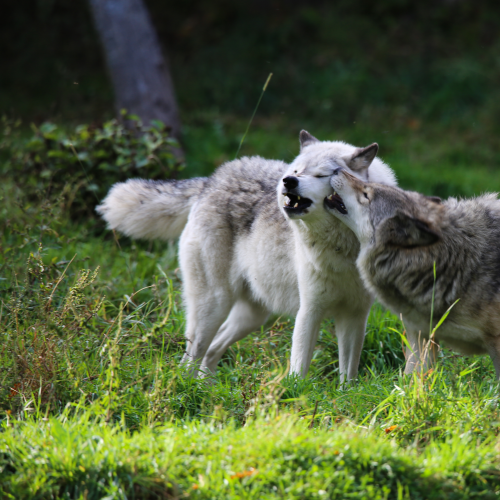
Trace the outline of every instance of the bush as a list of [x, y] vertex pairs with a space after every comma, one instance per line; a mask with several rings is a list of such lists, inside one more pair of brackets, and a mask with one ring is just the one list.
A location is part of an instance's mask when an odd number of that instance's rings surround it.
[[22, 191], [31, 199], [41, 191], [47, 197], [63, 195], [65, 208], [73, 219], [86, 218], [94, 214], [94, 207], [105, 195], [112, 184], [136, 176], [155, 179], [172, 177], [182, 168], [177, 141], [169, 136], [167, 127], [159, 121], [153, 121], [150, 126], [144, 126], [138, 117], [122, 113], [122, 120], [113, 119], [101, 125], [80, 125], [70, 133], [49, 122], [45, 122], [39, 127], [32, 125], [33, 135], [26, 139], [20, 139], [18, 134], [20, 122], [13, 123], [3, 118], [3, 140], [0, 144], [0, 151], [7, 157], [1, 168], [3, 175], [11, 178], [17, 183], [22, 182]]

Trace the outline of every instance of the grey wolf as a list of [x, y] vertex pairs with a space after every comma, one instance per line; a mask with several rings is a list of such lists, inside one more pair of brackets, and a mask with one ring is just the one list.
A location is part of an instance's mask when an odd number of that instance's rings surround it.
[[229, 346], [262, 326], [271, 312], [296, 315], [291, 354], [291, 373], [305, 376], [309, 369], [322, 318], [335, 317], [339, 351], [339, 370], [342, 378], [353, 379], [357, 373], [367, 317], [373, 300], [371, 294], [365, 290], [355, 265], [359, 244], [354, 234], [326, 209], [324, 199], [332, 193], [330, 179], [333, 171], [340, 166], [361, 179], [395, 184], [395, 178], [390, 168], [375, 156], [379, 147], [375, 144], [364, 149], [341, 142], [320, 141], [305, 131], [300, 134], [300, 153], [291, 164], [259, 157], [246, 157], [223, 164], [208, 178], [159, 182], [136, 179], [114, 185], [98, 210], [110, 227], [134, 238], [172, 239], [180, 235], [179, 254], [187, 322], [186, 329], [187, 347], [183, 362], [191, 364], [193, 373], [201, 366], [201, 372], [214, 371], [221, 357]]
[[[465, 354], [490, 354], [498, 379], [500, 375], [500, 234], [500, 202], [495, 194], [489, 194], [470, 199], [458, 200], [452, 197], [446, 201], [393, 187], [367, 182], [353, 176], [346, 169], [338, 169], [332, 177], [332, 186], [335, 192], [327, 201], [331, 211], [357, 234], [361, 247], [356, 263], [366, 286], [386, 306], [398, 315], [402, 314], [409, 342], [405, 372], [410, 373], [415, 369], [426, 370], [435, 363], [439, 342]], [[445, 321], [436, 331], [429, 343], [431, 306], [434, 301], [433, 326], [458, 299]], [[436, 278], [434, 282], [434, 262], [436, 267]]]

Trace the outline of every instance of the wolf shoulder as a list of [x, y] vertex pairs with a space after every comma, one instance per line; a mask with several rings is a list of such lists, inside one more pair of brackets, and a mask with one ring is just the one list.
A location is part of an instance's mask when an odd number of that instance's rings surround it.
[[[500, 303], [500, 201], [496, 193], [489, 193], [477, 197], [465, 199], [450, 198], [443, 201], [439, 210], [435, 210], [431, 219], [423, 221], [431, 226], [438, 236], [437, 240], [432, 244], [420, 247], [417, 251], [400, 249], [395, 251], [381, 241], [380, 252], [361, 252], [358, 260], [362, 267], [361, 273], [371, 288], [375, 287], [383, 301], [391, 305], [397, 303], [402, 312], [406, 309], [407, 315], [420, 305], [428, 306], [435, 287], [435, 309], [440, 313], [459, 298], [461, 305], [455, 312], [461, 311], [472, 318], [493, 303]], [[436, 202], [421, 197], [419, 202], [431, 205]], [[435, 285], [432, 271], [434, 264], [436, 269], [436, 278]], [[425, 212], [425, 207], [420, 206], [421, 212]]]
[[253, 193], [260, 193], [271, 192], [275, 194], [277, 184], [288, 166], [285, 162], [278, 160], [270, 160], [258, 156], [244, 157], [223, 163], [214, 172], [211, 177], [211, 188], [224, 188], [228, 189], [228, 194], [236, 194], [247, 191]]
[[279, 209], [276, 199], [276, 187], [288, 165], [281, 161], [264, 159], [258, 156], [245, 157], [224, 163], [216, 169], [210, 178], [194, 209], [200, 222], [207, 225], [222, 224], [229, 226], [236, 235], [248, 233], [260, 219], [264, 219], [276, 229], [285, 230], [289, 226]]

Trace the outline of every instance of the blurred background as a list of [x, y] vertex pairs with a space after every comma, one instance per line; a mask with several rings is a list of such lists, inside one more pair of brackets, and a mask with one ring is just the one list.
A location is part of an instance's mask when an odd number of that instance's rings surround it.
[[[207, 175], [219, 164], [234, 157], [268, 75], [273, 73], [240, 154], [255, 154], [289, 161], [298, 153], [298, 133], [303, 127], [322, 140], [345, 140], [361, 147], [378, 141], [381, 157], [391, 164], [404, 187], [443, 196], [476, 194], [484, 190], [500, 190], [500, 148], [498, 143], [500, 100], [500, 6], [495, 1], [451, 0], [417, 1], [405, 0], [337, 0], [255, 0], [247, 3], [228, 0], [185, 0], [176, 3], [157, 0], [26, 0], [4, 4], [0, 21], [0, 114], [12, 120], [23, 120], [19, 128], [27, 134], [47, 120], [69, 131], [81, 123], [97, 127], [117, 115], [116, 93], [124, 72], [114, 76], [109, 57], [130, 58], [129, 72], [141, 70], [134, 58], [157, 58], [156, 52], [147, 50], [144, 32], [134, 41], [134, 23], [143, 22], [138, 7], [144, 8], [164, 58], [165, 69], [173, 83], [173, 98], [178, 109], [179, 137], [187, 162], [178, 176]], [[121, 39], [120, 28], [131, 36], [127, 47], [119, 47]], [[97, 12], [108, 4], [108, 15]]]

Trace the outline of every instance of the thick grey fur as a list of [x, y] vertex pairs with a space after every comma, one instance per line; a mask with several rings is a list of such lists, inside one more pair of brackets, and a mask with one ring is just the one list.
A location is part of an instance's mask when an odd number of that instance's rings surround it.
[[[430, 368], [436, 359], [437, 345], [441, 342], [459, 352], [466, 354], [489, 354], [500, 378], [500, 202], [495, 194], [488, 194], [474, 198], [458, 200], [452, 197], [443, 202], [438, 198], [383, 185], [363, 182], [341, 170], [332, 179], [332, 186], [342, 198], [349, 214], [343, 215], [334, 209], [332, 211], [356, 233], [361, 243], [361, 251], [357, 260], [357, 264], [366, 286], [389, 308], [397, 315], [402, 315], [411, 347], [407, 349], [406, 373], [411, 373], [416, 367], [420, 370]], [[434, 301], [433, 327], [456, 301], [444, 323], [437, 329], [431, 343], [427, 342], [430, 335], [430, 323], [433, 289], [435, 290]], [[434, 262], [436, 267], [436, 280], [433, 271]]]

